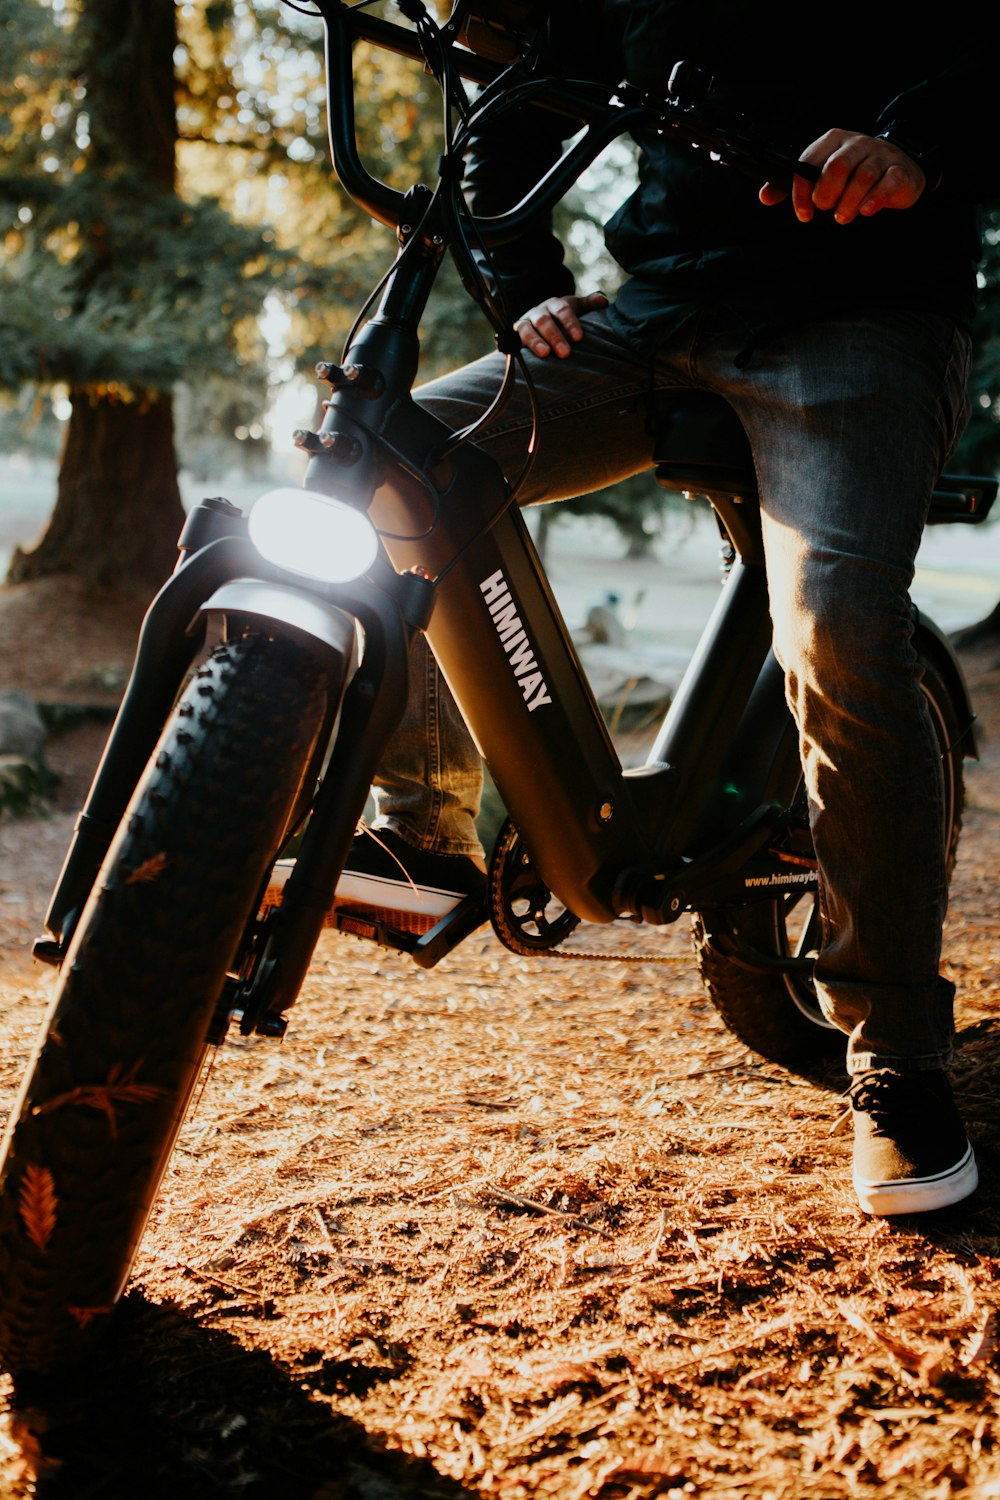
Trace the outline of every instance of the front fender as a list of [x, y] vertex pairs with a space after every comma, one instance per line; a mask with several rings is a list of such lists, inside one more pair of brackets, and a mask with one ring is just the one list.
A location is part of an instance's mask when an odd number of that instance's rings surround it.
[[223, 584], [200, 605], [199, 616], [222, 623], [224, 630], [232, 620], [248, 621], [260, 626], [276, 625], [308, 646], [319, 647], [324, 655], [331, 653], [350, 661], [357, 658], [356, 622], [351, 614], [336, 606], [292, 585], [255, 579], [236, 579]]

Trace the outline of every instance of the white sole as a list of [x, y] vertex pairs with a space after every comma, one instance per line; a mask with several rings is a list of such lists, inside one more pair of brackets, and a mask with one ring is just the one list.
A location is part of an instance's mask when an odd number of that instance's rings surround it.
[[978, 1186], [978, 1171], [971, 1145], [967, 1145], [966, 1152], [957, 1164], [943, 1172], [925, 1178], [871, 1182], [854, 1173], [853, 1184], [862, 1210], [873, 1215], [888, 1216], [926, 1212], [950, 1206], [968, 1197]]
[[[399, 881], [347, 871], [342, 874], [337, 886], [334, 906], [347, 905], [388, 912], [397, 911], [438, 920], [452, 910], [462, 898], [462, 894], [437, 888], [416, 887], [407, 881]], [[280, 860], [275, 863], [269, 881], [268, 904], [276, 904], [280, 892], [294, 867], [294, 860]]]
[[379, 908], [439, 918], [452, 910], [462, 898], [459, 893], [436, 888], [416, 887], [408, 882], [376, 877], [345, 871], [341, 876], [336, 889], [335, 905], [347, 904], [370, 908]]

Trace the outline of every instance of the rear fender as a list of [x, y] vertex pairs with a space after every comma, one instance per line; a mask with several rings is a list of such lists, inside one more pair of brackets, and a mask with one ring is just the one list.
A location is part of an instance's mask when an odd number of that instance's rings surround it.
[[978, 759], [979, 755], [975, 726], [977, 718], [962, 668], [953, 646], [943, 630], [931, 619], [915, 608], [914, 644], [923, 656], [929, 657], [935, 664], [953, 698], [958, 720], [965, 730], [962, 741], [965, 758]]

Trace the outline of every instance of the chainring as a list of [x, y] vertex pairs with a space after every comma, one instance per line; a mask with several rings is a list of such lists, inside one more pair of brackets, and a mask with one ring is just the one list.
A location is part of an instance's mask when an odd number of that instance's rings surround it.
[[500, 941], [513, 952], [529, 956], [550, 951], [558, 946], [579, 924], [579, 918], [554, 897], [534, 868], [514, 824], [508, 819], [500, 830], [492, 855], [489, 876], [489, 914], [492, 927]]

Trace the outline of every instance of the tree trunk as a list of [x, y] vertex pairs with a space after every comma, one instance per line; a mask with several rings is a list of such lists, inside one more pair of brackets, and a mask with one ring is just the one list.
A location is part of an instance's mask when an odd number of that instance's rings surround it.
[[[171, 395], [136, 392], [128, 402], [97, 389], [72, 389], [71, 414], [61, 455], [56, 506], [41, 540], [32, 550], [15, 552], [6, 581], [14, 583], [56, 574], [70, 574], [96, 587], [150, 597], [174, 566], [176, 536], [184, 519], [178, 486]], [[175, 0], [85, 0], [76, 19], [91, 141], [87, 157], [87, 170], [106, 183], [109, 202], [113, 206], [116, 181], [124, 168], [141, 174], [146, 183], [166, 196], [175, 193], [176, 116], [174, 90], [174, 51], [177, 40]], [[85, 227], [89, 264], [78, 289], [82, 306], [95, 288], [113, 283], [115, 244], [107, 224], [99, 219]]]
[[7, 581], [15, 583], [59, 573], [71, 573], [97, 588], [153, 596], [176, 562], [176, 541], [183, 519], [174, 449], [172, 405], [169, 398], [145, 402], [124, 402], [78, 390], [72, 393], [72, 410], [62, 451], [56, 504], [40, 542], [31, 550], [14, 552]]

